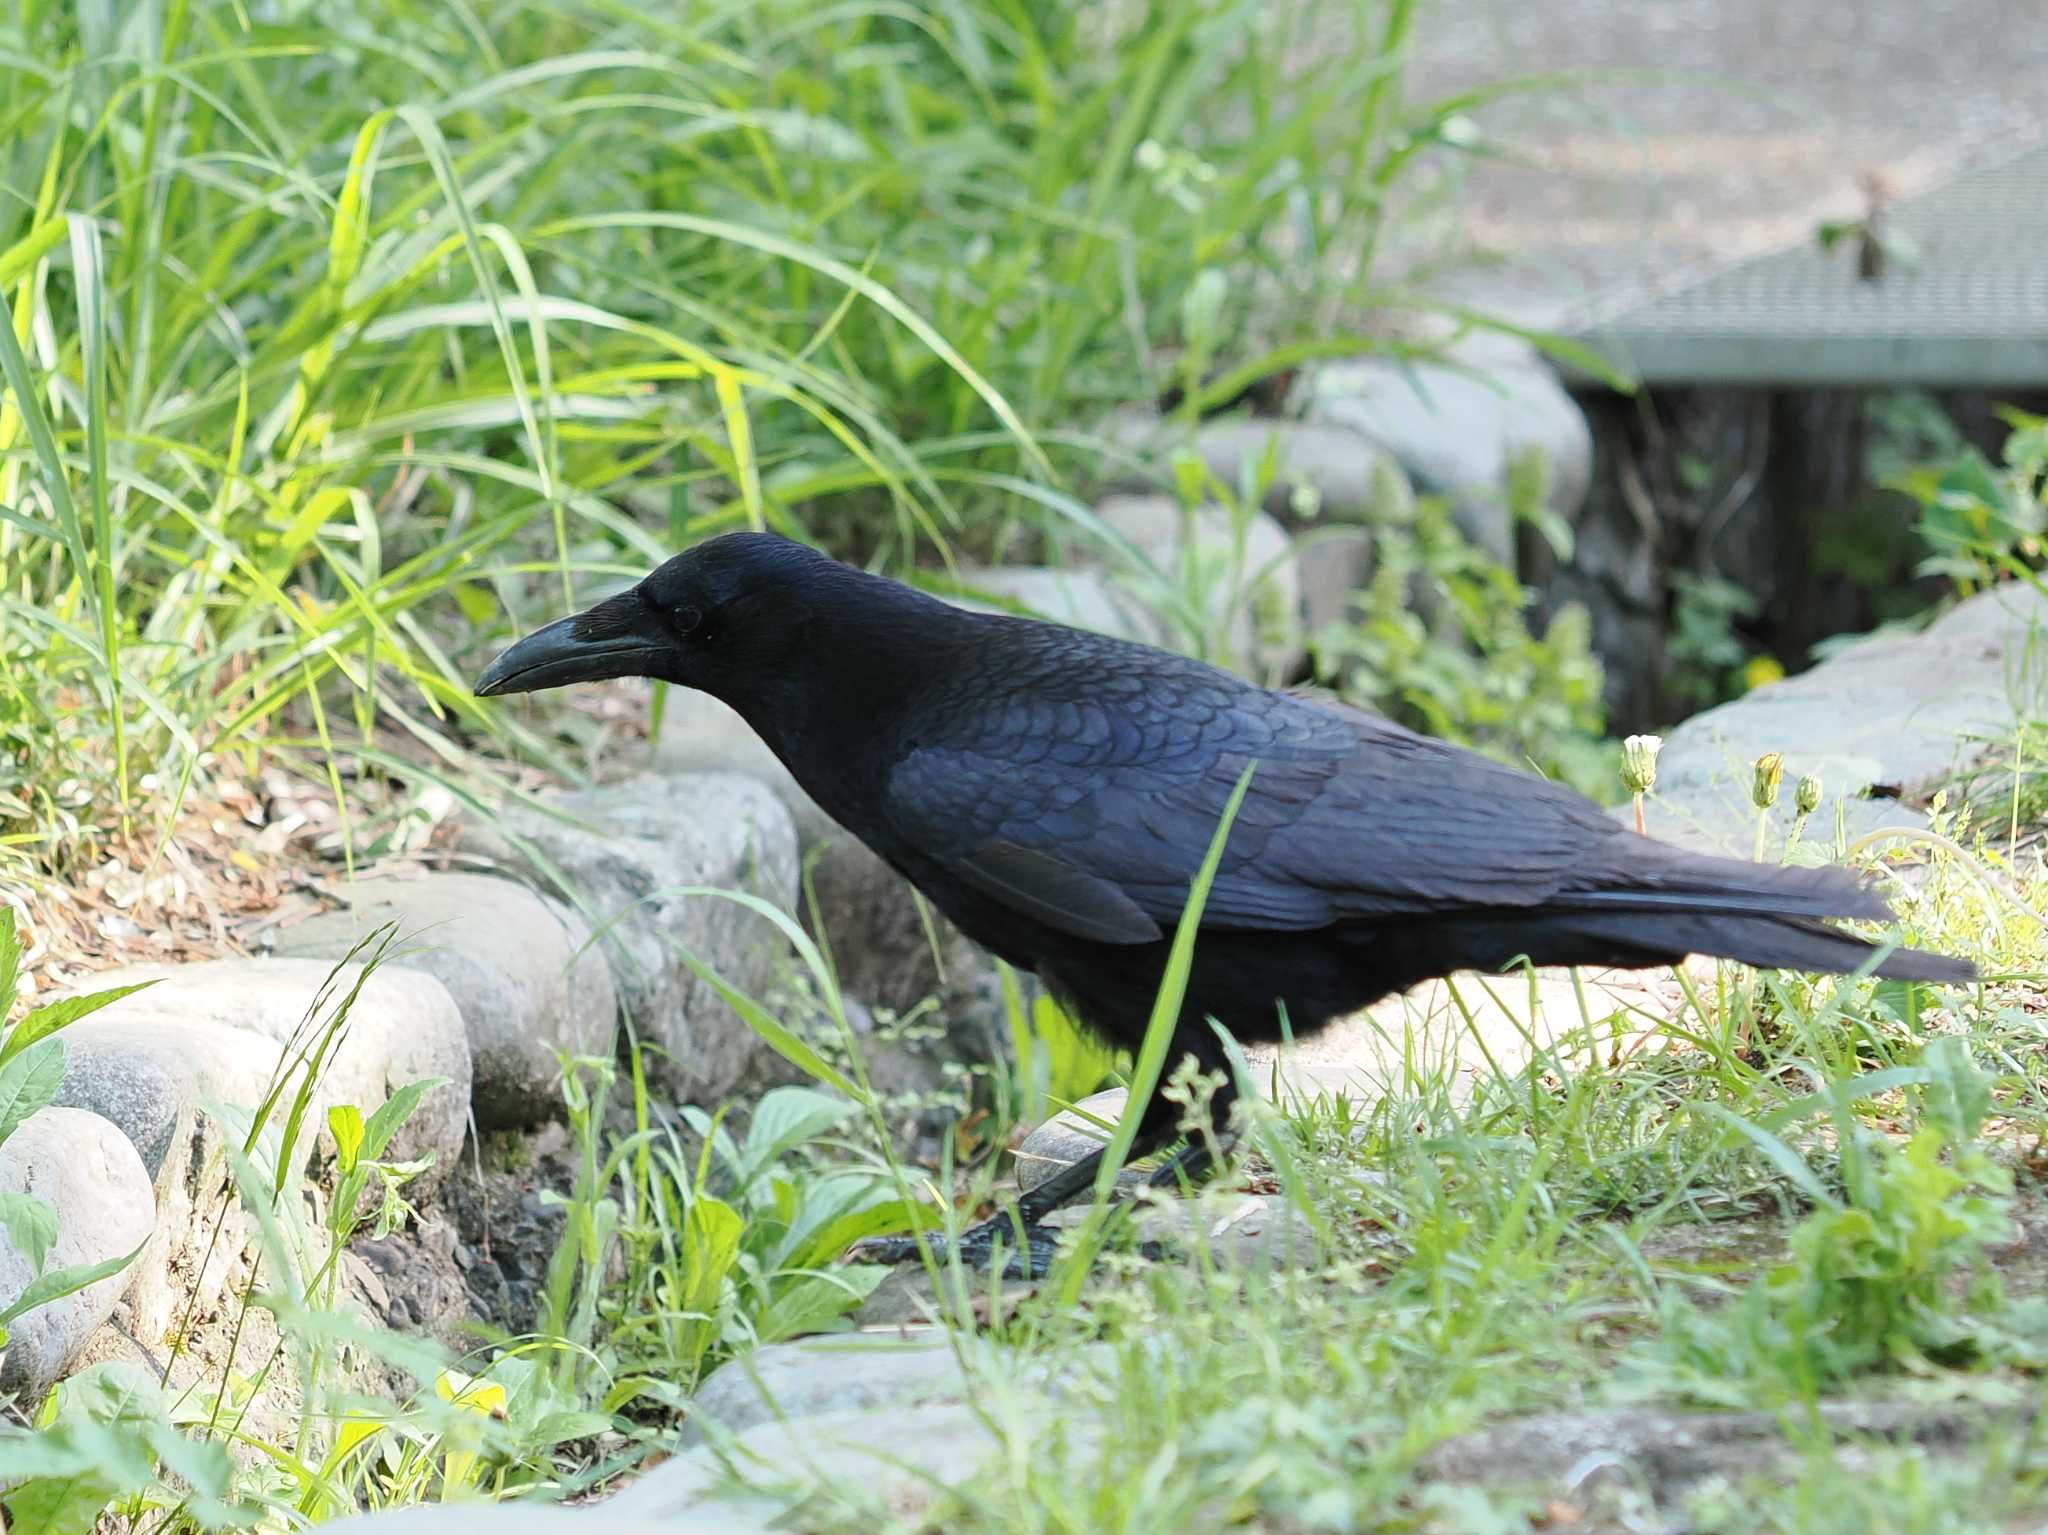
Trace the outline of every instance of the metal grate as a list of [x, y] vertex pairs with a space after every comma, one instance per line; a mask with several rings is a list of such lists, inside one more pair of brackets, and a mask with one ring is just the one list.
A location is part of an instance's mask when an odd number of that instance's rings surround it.
[[1627, 310], [1587, 329], [1580, 338], [1615, 358], [1646, 383], [1842, 386], [1869, 384], [1968, 387], [2048, 386], [2048, 145], [2040, 145], [1998, 164], [1969, 173], [1884, 210], [1884, 234], [1904, 234], [1918, 250], [1912, 260], [1888, 259], [1878, 281], [1860, 280], [1853, 239], [1824, 252], [1817, 239], [1745, 262], [1676, 292]]

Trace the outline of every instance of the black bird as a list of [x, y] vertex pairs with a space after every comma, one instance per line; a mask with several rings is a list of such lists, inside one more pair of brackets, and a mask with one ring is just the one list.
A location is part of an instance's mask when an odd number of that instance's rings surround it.
[[[1245, 766], [1257, 764], [1204, 909], [1174, 1049], [1213, 1070], [1225, 1063], [1210, 1017], [1244, 1042], [1279, 1039], [1282, 1011], [1297, 1037], [1430, 977], [1516, 964], [1663, 967], [1693, 952], [1806, 972], [1852, 972], [1878, 952], [1823, 918], [1890, 919], [1889, 907], [1845, 870], [1778, 867], [1695, 855], [1641, 836], [1572, 791], [1344, 706], [1258, 687], [1215, 667], [1146, 646], [1039, 621], [970, 613], [772, 534], [731, 534], [693, 547], [618, 596], [541, 629], [497, 657], [475, 687], [480, 696], [636, 675], [703, 690], [736, 708], [826, 812], [885, 859], [974, 941], [1041, 979], [1074, 1015], [1117, 1047], [1139, 1046], [1189, 889]], [[1052, 1249], [1041, 1219], [1093, 1184], [1099, 1153], [1018, 1200], [1030, 1268], [1040, 1272]], [[1935, 982], [1970, 981], [1969, 963], [1901, 948], [1876, 965], [1879, 976]], [[982, 1264], [1011, 1223], [1002, 1216], [962, 1235], [961, 1258]], [[1173, 1108], [1156, 1099], [1136, 1149], [1151, 1150], [1174, 1138]], [[1191, 1145], [1155, 1181], [1202, 1170]], [[899, 1240], [864, 1249], [891, 1262], [915, 1253]], [[1213, 1102], [1222, 1129], [1232, 1090]]]

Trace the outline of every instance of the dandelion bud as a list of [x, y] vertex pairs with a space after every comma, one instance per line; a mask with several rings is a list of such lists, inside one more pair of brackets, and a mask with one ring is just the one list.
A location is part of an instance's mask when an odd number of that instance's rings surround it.
[[1755, 761], [1751, 803], [1759, 810], [1768, 810], [1778, 801], [1783, 775], [1783, 759], [1781, 754], [1773, 752], [1760, 757]]
[[1797, 782], [1795, 789], [1795, 811], [1801, 817], [1810, 816], [1818, 807], [1822, 794], [1822, 783], [1815, 775], [1804, 775]]
[[1655, 735], [1633, 735], [1626, 738], [1623, 744], [1622, 780], [1629, 793], [1638, 795], [1648, 793], [1655, 786], [1657, 756], [1663, 744], [1662, 738]]

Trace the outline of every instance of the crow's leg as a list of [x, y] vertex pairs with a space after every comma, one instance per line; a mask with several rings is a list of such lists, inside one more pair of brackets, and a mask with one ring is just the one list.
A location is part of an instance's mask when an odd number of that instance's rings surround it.
[[[966, 1267], [986, 1272], [1000, 1243], [1009, 1253], [1003, 1277], [1017, 1279], [1044, 1277], [1056, 1250], [1058, 1234], [1042, 1224], [1047, 1216], [1092, 1190], [1106, 1152], [1097, 1149], [1057, 1172], [1018, 1198], [1014, 1206], [963, 1231], [950, 1246], [942, 1234], [928, 1234], [926, 1240], [935, 1256], [943, 1261], [950, 1250]], [[1174, 1153], [1147, 1181], [1154, 1188], [1178, 1189], [1183, 1178], [1194, 1182], [1213, 1172], [1212, 1137], [1197, 1136]], [[1178, 1132], [1178, 1105], [1155, 1094], [1135, 1139], [1132, 1153], [1140, 1157], [1170, 1140]], [[873, 1238], [855, 1245], [847, 1255], [860, 1261], [892, 1265], [919, 1259], [919, 1246], [915, 1237]], [[1214, 1142], [1223, 1145], [1236, 1087], [1227, 1077], [1210, 1102]], [[1161, 1256], [1156, 1243], [1144, 1247], [1147, 1256]]]
[[[982, 1272], [991, 1266], [998, 1243], [1010, 1251], [1003, 1277], [1015, 1279], [1044, 1277], [1057, 1246], [1057, 1233], [1043, 1225], [1045, 1217], [1091, 1189], [1105, 1154], [1097, 1149], [1062, 1169], [1018, 1198], [1014, 1206], [964, 1230], [950, 1245], [944, 1234], [930, 1233], [925, 1237], [935, 1257], [943, 1261], [950, 1250], [964, 1266]], [[847, 1256], [864, 1262], [896, 1264], [919, 1259], [919, 1244], [913, 1236], [871, 1238], [855, 1245]]]

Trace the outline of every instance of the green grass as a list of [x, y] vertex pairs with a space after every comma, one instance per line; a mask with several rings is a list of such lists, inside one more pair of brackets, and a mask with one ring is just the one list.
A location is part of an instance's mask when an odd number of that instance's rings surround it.
[[838, 5], [792, 0], [679, 14], [598, 0], [460, 10], [393, 0], [251, 8], [150, 0], [130, 7], [22, 5], [6, 32], [0, 84], [0, 283], [15, 323], [0, 352], [0, 850], [28, 872], [76, 868], [118, 829], [146, 836], [215, 770], [260, 761], [310, 776], [368, 819], [386, 779], [473, 789], [472, 750], [485, 739], [565, 769], [552, 744], [467, 695], [476, 657], [513, 614], [530, 621], [713, 530], [769, 524], [899, 567], [1090, 527], [1077, 487], [1099, 456], [1086, 435], [1100, 407], [1148, 398], [1166, 385], [1374, 343], [1344, 334], [1349, 315], [1417, 307], [1376, 253], [1405, 178], [1460, 152], [1446, 126], [1484, 98], [1415, 105], [1399, 89], [1414, 7], [1152, 0], [1107, 11], [988, 0]]

